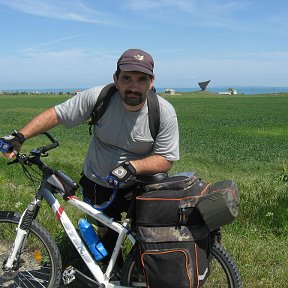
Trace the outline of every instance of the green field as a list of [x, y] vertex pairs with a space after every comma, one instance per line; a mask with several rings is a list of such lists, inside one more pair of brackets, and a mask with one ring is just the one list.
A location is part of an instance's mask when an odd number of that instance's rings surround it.
[[[285, 176], [288, 172], [288, 94], [260, 95], [217, 95], [206, 93], [184, 93], [176, 96], [165, 96], [176, 108], [178, 114], [180, 133], [180, 150], [181, 160], [174, 164], [171, 172], [196, 171], [206, 181], [213, 182], [225, 179], [235, 179], [241, 192], [241, 200], [240, 215], [234, 223], [223, 228], [223, 243], [238, 264], [244, 283], [244, 287], [288, 287], [288, 277], [288, 208], [288, 182]], [[51, 131], [60, 143], [60, 147], [51, 152], [47, 162], [71, 176], [79, 181], [82, 164], [89, 141], [88, 124], [67, 130], [60, 126]], [[19, 129], [34, 115], [44, 109], [63, 101], [68, 96], [52, 95], [0, 95], [0, 110], [1, 116], [0, 135], [8, 134], [13, 129]], [[0, 209], [22, 210], [31, 197], [31, 192], [35, 189], [24, 176], [20, 167], [6, 165], [7, 159], [0, 158], [0, 194], [1, 198]], [[58, 237], [59, 226], [45, 203], [39, 221]], [[41, 136], [25, 142], [22, 152], [43, 144]], [[77, 214], [73, 213], [76, 221]], [[68, 213], [73, 211], [67, 208]]]

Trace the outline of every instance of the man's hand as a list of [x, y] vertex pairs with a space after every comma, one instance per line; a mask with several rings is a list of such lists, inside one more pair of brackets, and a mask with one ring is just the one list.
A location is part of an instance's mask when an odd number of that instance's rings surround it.
[[[7, 148], [2, 152], [5, 156], [8, 152], [9, 153], [16, 155], [19, 154], [22, 144], [25, 140], [25, 138], [23, 134], [14, 130], [12, 133], [1, 138], [0, 137], [0, 141], [5, 143], [8, 144], [8, 150]], [[4, 146], [3, 144], [2, 146]]]
[[113, 168], [113, 170], [109, 173], [108, 180], [109, 184], [113, 186], [118, 186], [121, 182], [124, 183], [128, 182], [131, 178], [133, 176], [136, 174], [136, 171], [132, 164], [128, 161], [126, 161]]

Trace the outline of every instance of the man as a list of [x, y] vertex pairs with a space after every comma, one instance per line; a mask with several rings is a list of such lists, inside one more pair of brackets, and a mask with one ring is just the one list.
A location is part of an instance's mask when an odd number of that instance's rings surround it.
[[[93, 136], [83, 166], [83, 175], [80, 181], [83, 191], [83, 197], [88, 203], [99, 205], [110, 199], [112, 188], [104, 179], [108, 174], [122, 184], [115, 200], [104, 212], [115, 219], [120, 219], [122, 211], [127, 211], [129, 205], [129, 179], [134, 175], [153, 174], [161, 172], [167, 172], [171, 167], [173, 162], [179, 159], [179, 138], [177, 118], [175, 111], [171, 104], [161, 97], [157, 96], [159, 102], [160, 116], [160, 126], [157, 136], [154, 141], [149, 128], [147, 97], [148, 91], [153, 88], [154, 78], [154, 62], [151, 55], [140, 49], [129, 49], [122, 54], [117, 63], [117, 69], [113, 78], [117, 90], [110, 100], [107, 108], [104, 114], [93, 127]], [[90, 117], [102, 87], [96, 87], [87, 90], [61, 104], [51, 108], [41, 113], [33, 119], [19, 131], [6, 136], [0, 139], [12, 145], [13, 151], [4, 155], [12, 159], [18, 153], [24, 140], [49, 130], [57, 125], [62, 124], [68, 128], [84, 123]], [[117, 235], [114, 231], [108, 230], [102, 242], [110, 255], [112, 253]]]

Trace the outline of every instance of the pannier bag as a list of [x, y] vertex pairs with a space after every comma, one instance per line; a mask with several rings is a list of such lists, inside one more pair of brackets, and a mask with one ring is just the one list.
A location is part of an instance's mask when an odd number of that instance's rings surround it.
[[223, 180], [211, 185], [211, 184], [199, 179], [195, 172], [180, 174], [167, 178], [160, 182], [155, 184], [147, 185], [144, 193], [136, 198], [136, 225], [162, 226], [183, 225], [198, 225], [203, 219], [210, 231], [231, 223], [238, 215], [240, 200], [238, 188], [234, 180]]
[[152, 288], [158, 288], [162, 287], [171, 288], [188, 288], [201, 287], [208, 275], [208, 256], [209, 252], [208, 237], [209, 231], [202, 218], [199, 212], [195, 207], [200, 197], [208, 192], [210, 184], [200, 180], [196, 173], [185, 173], [166, 178], [158, 183], [147, 185], [144, 193], [136, 198], [136, 229], [141, 265], [146, 279], [147, 287]]
[[147, 185], [144, 193], [136, 198], [136, 225], [141, 226], [174, 226], [185, 225], [189, 226], [194, 225], [199, 225], [199, 213], [194, 209], [200, 197], [202, 197], [209, 191], [210, 184], [204, 181], [200, 180], [195, 172], [179, 174], [165, 179], [155, 184]]
[[225, 180], [216, 183], [210, 186], [207, 194], [200, 198], [196, 206], [200, 213], [204, 221], [208, 227], [210, 231], [212, 231], [226, 224], [230, 224], [238, 215], [240, 201], [238, 189], [236, 183], [232, 180]]
[[231, 222], [237, 217], [240, 200], [236, 183], [232, 180], [226, 180], [218, 182], [212, 185], [200, 179], [195, 172], [178, 174], [156, 183], [145, 186], [144, 193], [136, 198], [136, 229], [141, 266], [146, 278], [147, 288], [158, 288], [162, 287], [169, 288], [186, 288], [202, 287], [208, 275], [209, 240], [209, 232]]
[[[207, 237], [203, 237], [206, 233], [206, 229], [202, 226], [198, 227], [199, 231], [193, 234], [188, 226], [174, 227], [141, 227], [137, 226], [137, 231], [140, 254], [140, 262], [146, 279], [147, 287], [152, 288], [192, 288], [201, 287], [208, 275], [208, 263], [207, 259], [208, 241]], [[201, 239], [198, 240], [192, 235], [197, 234]]]

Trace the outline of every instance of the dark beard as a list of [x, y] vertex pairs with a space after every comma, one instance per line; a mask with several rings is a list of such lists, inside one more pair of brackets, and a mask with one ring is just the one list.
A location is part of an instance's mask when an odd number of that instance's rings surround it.
[[129, 90], [127, 92], [126, 90], [124, 96], [121, 95], [123, 102], [128, 105], [132, 106], [136, 106], [142, 103], [146, 100], [144, 96], [140, 93], [136, 92], [133, 92]]

